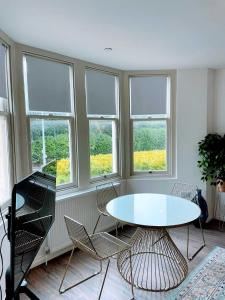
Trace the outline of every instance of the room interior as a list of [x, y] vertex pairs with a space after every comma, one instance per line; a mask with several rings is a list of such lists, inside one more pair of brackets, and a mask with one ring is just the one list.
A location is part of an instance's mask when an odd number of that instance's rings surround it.
[[[1, 220], [0, 225], [1, 247], [1, 299], [29, 299], [25, 294], [5, 296], [5, 271], [12, 262], [12, 241], [7, 240], [7, 232], [11, 219], [7, 219], [8, 207], [15, 205], [16, 219], [20, 225], [22, 212], [12, 193], [14, 185], [22, 181], [34, 172], [42, 172], [56, 177], [56, 191], [54, 211], [54, 221], [42, 235], [43, 239], [34, 245], [38, 250], [30, 267], [23, 272], [24, 251], [20, 266], [28, 287], [37, 296], [31, 299], [106, 299], [110, 300], [135, 299], [191, 299], [225, 299], [225, 117], [225, 55], [224, 20], [225, 4], [224, 0], [183, 0], [102, 1], [0, 0], [0, 204]], [[28, 209], [39, 210], [35, 206], [40, 195], [30, 196], [31, 187], [21, 193], [26, 201], [21, 205], [24, 209], [29, 195]], [[102, 267], [100, 274], [83, 282], [82, 278], [98, 270], [98, 261]], [[213, 158], [206, 154], [206, 147], [212, 148]], [[84, 234], [79, 241], [74, 237], [77, 231]], [[64, 283], [68, 287], [82, 281], [79, 285], [63, 290]], [[218, 263], [220, 269], [213, 268], [213, 259]], [[35, 216], [46, 217], [48, 213]], [[57, 162], [52, 168], [52, 161]]]

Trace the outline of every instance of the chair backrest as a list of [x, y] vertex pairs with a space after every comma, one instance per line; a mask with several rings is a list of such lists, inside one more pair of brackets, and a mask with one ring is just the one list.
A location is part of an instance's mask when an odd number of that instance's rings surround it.
[[111, 182], [109, 183], [103, 184], [96, 186], [97, 196], [97, 206], [98, 210], [104, 213], [105, 212], [107, 203], [111, 200], [119, 196], [116, 190], [115, 185]]
[[178, 183], [175, 183], [172, 189], [171, 194], [172, 195], [187, 199], [188, 200], [192, 201], [196, 196], [196, 194], [197, 186], [190, 184], [180, 182], [176, 182]]
[[64, 216], [65, 221], [68, 233], [69, 236], [73, 243], [77, 245], [80, 248], [85, 251], [95, 253], [93, 254], [97, 254], [97, 253], [89, 236], [85, 228], [82, 224], [67, 216]]

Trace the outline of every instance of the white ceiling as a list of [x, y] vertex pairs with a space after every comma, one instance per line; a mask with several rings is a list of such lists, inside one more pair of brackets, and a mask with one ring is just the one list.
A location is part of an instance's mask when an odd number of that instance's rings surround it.
[[[0, 28], [17, 42], [97, 63], [122, 69], [151, 69], [197, 67], [225, 67], [225, 0], [87, 0], [0, 0]], [[109, 53], [104, 52], [104, 47], [112, 47], [113, 51]]]

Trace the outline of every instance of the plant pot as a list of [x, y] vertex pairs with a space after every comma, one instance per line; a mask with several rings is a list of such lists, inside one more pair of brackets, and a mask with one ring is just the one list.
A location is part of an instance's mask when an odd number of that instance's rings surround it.
[[225, 192], [225, 181], [223, 181], [221, 180], [217, 185], [217, 191], [220, 192]]

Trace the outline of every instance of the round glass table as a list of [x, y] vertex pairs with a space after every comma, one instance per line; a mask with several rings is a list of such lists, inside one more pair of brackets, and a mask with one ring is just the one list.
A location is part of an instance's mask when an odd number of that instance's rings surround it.
[[130, 242], [132, 246], [131, 250], [132, 260], [132, 276], [129, 261], [129, 251], [122, 252], [118, 257], [117, 264], [119, 271], [125, 280], [130, 283], [139, 288], [152, 291], [165, 291], [176, 287], [185, 279], [188, 272], [188, 266], [185, 259], [169, 235], [167, 228], [172, 228], [185, 225], [190, 223], [199, 217], [201, 212], [199, 207], [192, 202], [182, 198], [169, 195], [157, 194], [141, 194], [134, 194], [117, 197], [109, 202], [106, 207], [108, 213], [118, 221], [139, 227], [132, 237]]

